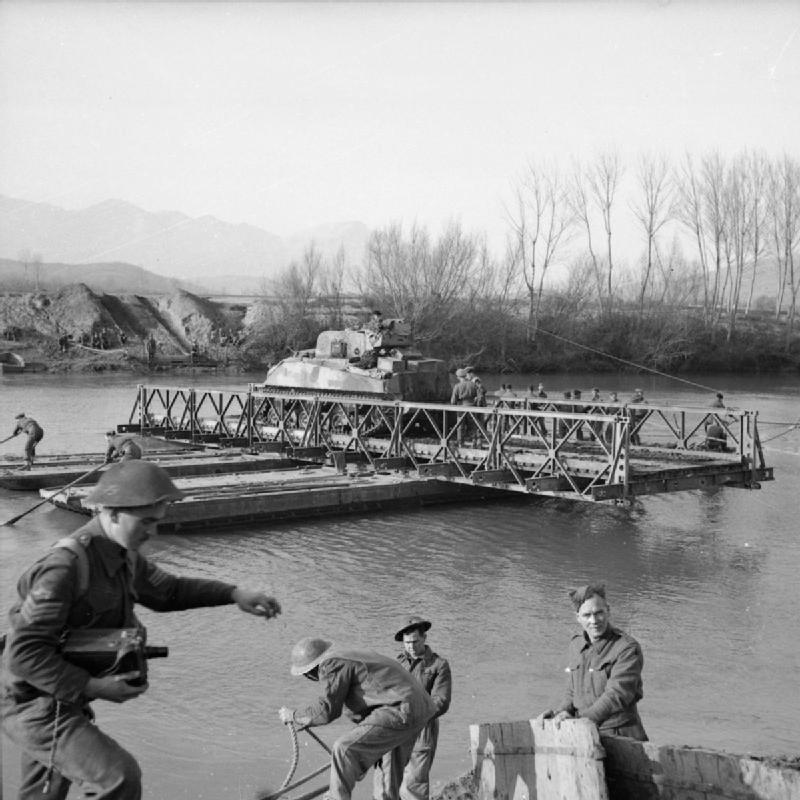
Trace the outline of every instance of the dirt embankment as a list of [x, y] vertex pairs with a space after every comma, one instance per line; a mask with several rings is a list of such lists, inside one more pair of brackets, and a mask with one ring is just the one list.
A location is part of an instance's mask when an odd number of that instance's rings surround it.
[[54, 293], [0, 294], [0, 349], [18, 353], [29, 363], [38, 363], [52, 370], [113, 370], [160, 369], [183, 366], [235, 364], [241, 339], [244, 309], [221, 305], [182, 291], [171, 295], [157, 296], [96, 294], [84, 284], [75, 284]]

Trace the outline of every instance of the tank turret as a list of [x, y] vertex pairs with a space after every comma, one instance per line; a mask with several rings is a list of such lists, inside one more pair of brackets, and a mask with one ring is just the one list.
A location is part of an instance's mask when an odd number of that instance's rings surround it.
[[446, 402], [449, 398], [450, 386], [446, 365], [442, 360], [424, 357], [414, 343], [410, 325], [401, 319], [389, 319], [357, 329], [327, 330], [319, 334], [315, 348], [297, 352], [269, 369], [261, 388], [304, 394], [326, 394], [367, 396], [379, 399], [409, 400], [423, 402]]

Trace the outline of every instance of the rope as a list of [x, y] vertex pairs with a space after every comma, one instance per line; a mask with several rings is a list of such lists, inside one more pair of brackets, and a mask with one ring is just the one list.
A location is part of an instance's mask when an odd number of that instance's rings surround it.
[[791, 426], [786, 429], [768, 438], [762, 440], [762, 445], [785, 435], [792, 432], [794, 430], [800, 429], [800, 420], [795, 423], [785, 423]]
[[576, 347], [584, 349], [597, 354], [645, 371], [649, 372], [702, 389], [713, 392], [716, 388], [678, 377], [641, 364], [617, 357], [600, 350], [574, 341], [542, 328], [538, 328], [537, 330]]
[[292, 761], [289, 770], [283, 782], [279, 788], [279, 792], [286, 788], [291, 781], [296, 771], [299, 761], [299, 745], [296, 728], [294, 722], [288, 722], [287, 725], [292, 743]]

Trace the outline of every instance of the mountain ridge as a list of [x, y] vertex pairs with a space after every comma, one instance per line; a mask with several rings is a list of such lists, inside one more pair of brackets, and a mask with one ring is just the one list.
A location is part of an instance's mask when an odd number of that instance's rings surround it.
[[349, 262], [361, 261], [370, 230], [359, 221], [324, 224], [283, 238], [250, 223], [230, 223], [208, 214], [193, 218], [179, 211], [147, 211], [125, 200], [108, 199], [82, 209], [68, 210], [50, 203], [39, 203], [0, 195], [0, 258], [23, 261], [22, 253], [38, 257], [41, 262], [80, 265], [95, 263], [128, 263], [169, 279], [200, 284], [209, 279], [208, 290], [256, 291], [302, 255], [312, 241], [324, 258], [331, 258], [342, 247]]

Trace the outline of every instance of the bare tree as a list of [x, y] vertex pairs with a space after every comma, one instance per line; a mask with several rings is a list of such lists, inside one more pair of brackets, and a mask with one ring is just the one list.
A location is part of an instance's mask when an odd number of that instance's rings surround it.
[[[603, 268], [595, 250], [593, 242], [591, 216], [590, 212], [591, 206], [588, 189], [586, 184], [585, 171], [580, 162], [576, 161], [573, 165], [570, 190], [570, 203], [576, 221], [580, 223], [585, 231], [589, 263], [596, 287], [598, 303], [602, 312], [603, 306], [603, 285], [604, 281]], [[585, 263], [581, 271], [585, 270]]]
[[623, 170], [618, 153], [614, 149], [600, 154], [587, 172], [587, 177], [595, 205], [600, 212], [606, 237], [607, 279], [607, 293], [610, 304], [613, 296], [613, 285], [612, 281], [614, 266], [612, 251], [612, 213], [617, 189]]
[[485, 296], [493, 276], [487, 273], [484, 257], [486, 253], [485, 245], [479, 237], [465, 233], [459, 223], [451, 222], [434, 243], [427, 229], [414, 225], [406, 239], [400, 225], [394, 224], [373, 232], [368, 243], [366, 264], [358, 283], [364, 294], [373, 298], [386, 309], [411, 322], [417, 339], [428, 340], [439, 337], [449, 326], [460, 307], [474, 303]]
[[37, 292], [40, 290], [40, 277], [42, 261], [42, 255], [26, 248], [19, 253], [18, 260], [22, 263], [26, 282], [29, 283], [32, 291]]
[[769, 216], [774, 255], [776, 263], [778, 282], [775, 306], [776, 319], [780, 318], [787, 288], [790, 295], [790, 302], [788, 312], [787, 343], [792, 332], [797, 309], [797, 297], [800, 290], [800, 270], [796, 267], [794, 259], [795, 251], [800, 244], [800, 162], [785, 154], [778, 162], [774, 164], [770, 173], [770, 189]]
[[313, 242], [305, 249], [301, 263], [293, 261], [270, 284], [277, 308], [276, 322], [285, 329], [287, 346], [292, 349], [297, 349], [307, 345], [317, 325], [313, 317], [312, 308], [322, 267], [322, 256]]
[[344, 309], [345, 301], [344, 286], [346, 278], [346, 256], [343, 244], [337, 251], [326, 268], [322, 270], [319, 278], [320, 292], [328, 310], [328, 322], [333, 329], [341, 329], [344, 324]]
[[642, 227], [646, 242], [645, 258], [642, 268], [639, 296], [639, 304], [640, 316], [643, 312], [645, 299], [656, 265], [660, 260], [657, 237], [663, 227], [673, 216], [673, 190], [670, 165], [666, 157], [662, 155], [645, 154], [639, 157], [637, 172], [637, 182], [642, 196], [631, 204], [632, 211]]
[[768, 214], [777, 278], [775, 297], [775, 320], [780, 319], [787, 288], [794, 280], [794, 251], [800, 239], [800, 163], [788, 155], [784, 155], [771, 167], [769, 179], [769, 207]]
[[679, 218], [689, 229], [695, 239], [704, 278], [704, 315], [707, 321], [718, 321], [720, 313], [720, 295], [728, 273], [723, 274], [724, 256], [725, 216], [723, 205], [723, 195], [725, 183], [725, 163], [718, 152], [713, 152], [701, 158], [700, 167], [696, 168], [691, 156], [687, 154], [681, 168], [677, 183], [682, 202], [679, 208]]
[[568, 241], [570, 228], [574, 220], [566, 188], [556, 167], [536, 165], [531, 162], [516, 188], [514, 210], [506, 210], [513, 238], [513, 246], [507, 252], [518, 264], [527, 289], [528, 301], [528, 315], [526, 327], [526, 338], [529, 343], [535, 340], [544, 282], [548, 269], [555, 259], [560, 246]]

